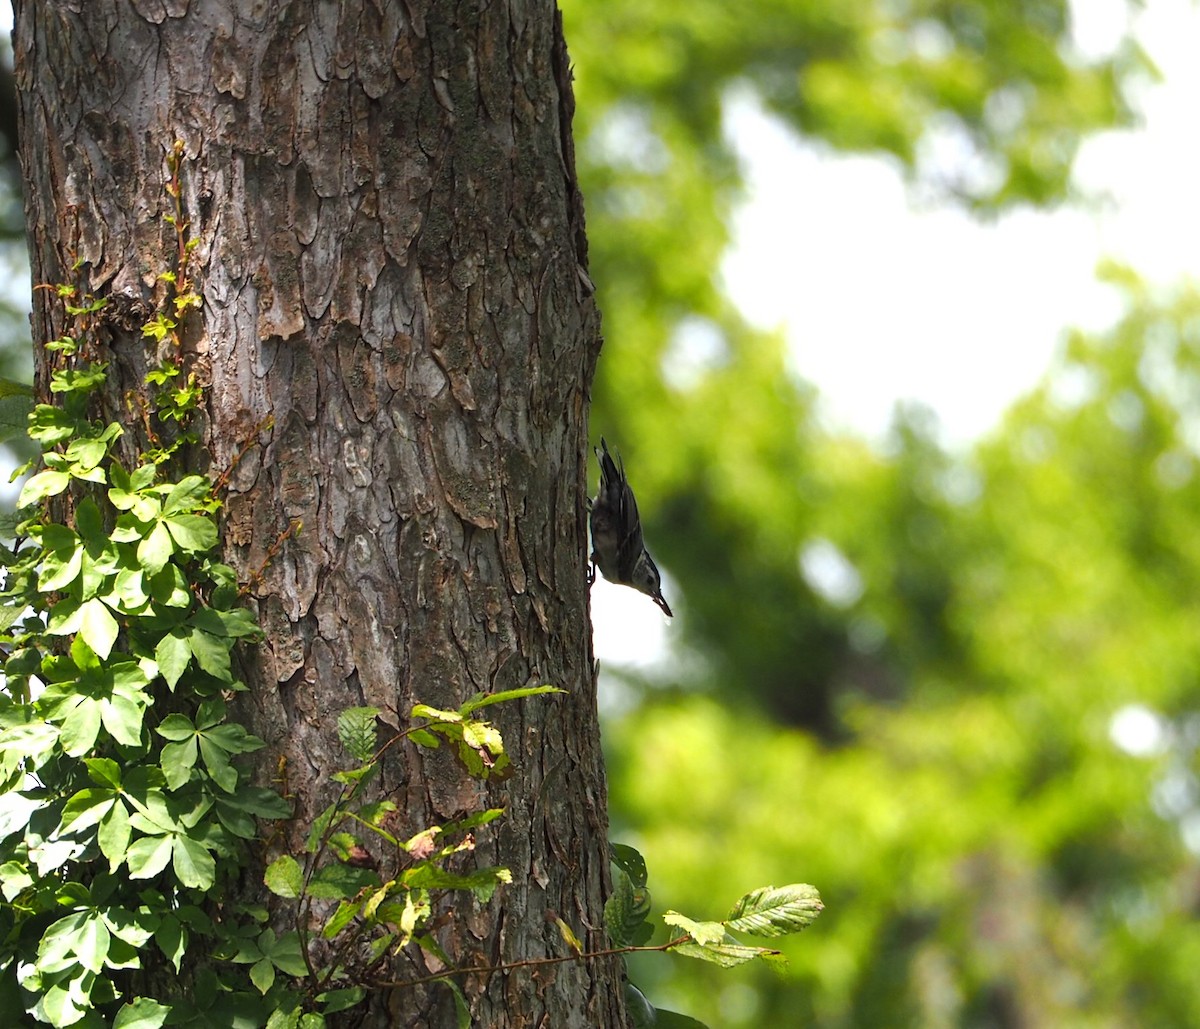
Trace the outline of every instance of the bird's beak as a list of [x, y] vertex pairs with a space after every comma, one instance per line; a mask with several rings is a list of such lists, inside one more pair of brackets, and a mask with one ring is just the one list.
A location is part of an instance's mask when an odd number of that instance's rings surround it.
[[661, 608], [668, 617], [673, 617], [671, 609], [661, 594], [661, 593], [652, 594], [652, 598], [657, 605]]

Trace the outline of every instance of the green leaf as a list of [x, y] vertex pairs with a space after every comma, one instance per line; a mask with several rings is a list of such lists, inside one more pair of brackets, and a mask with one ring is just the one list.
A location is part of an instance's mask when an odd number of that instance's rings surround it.
[[53, 606], [47, 621], [46, 632], [51, 635], [67, 635], [77, 632], [81, 623], [80, 602], [73, 598], [67, 598]]
[[173, 713], [166, 716], [155, 730], [157, 734], [170, 741], [179, 742], [193, 738], [197, 732], [193, 723], [187, 716], [177, 713]]
[[159, 948], [178, 973], [186, 953], [190, 934], [184, 925], [173, 915], [165, 915], [154, 932], [154, 938]]
[[107, 659], [116, 640], [119, 629], [118, 623], [104, 603], [96, 597], [83, 603], [80, 609], [80, 624], [79, 631], [87, 645], [102, 659]]
[[116, 802], [116, 795], [112, 790], [87, 788], [79, 791], [70, 798], [64, 807], [60, 822], [62, 832], [78, 833], [100, 822]]
[[22, 381], [0, 376], [0, 397], [21, 396], [32, 398], [35, 394], [35, 390], [31, 384]]
[[110, 871], [116, 872], [125, 859], [131, 836], [131, 831], [128, 812], [124, 804], [117, 802], [109, 811], [100, 822], [97, 837], [101, 852], [108, 859]]
[[170, 563], [149, 578], [149, 586], [151, 597], [157, 604], [165, 607], [186, 610], [193, 605], [193, 597], [186, 578], [180, 568]]
[[801, 931], [812, 923], [824, 908], [818, 892], [811, 884], [791, 884], [781, 888], [767, 886], [748, 893], [736, 903], [726, 923], [729, 929], [767, 938], [784, 936]]
[[259, 944], [263, 952], [278, 969], [288, 975], [299, 977], [308, 976], [308, 967], [304, 960], [301, 950], [299, 938], [295, 931], [287, 932], [276, 938], [269, 928], [259, 937]]
[[42, 529], [42, 543], [45, 550], [38, 580], [38, 592], [51, 592], [63, 589], [75, 580], [79, 574], [83, 557], [83, 548], [77, 534], [63, 525], [49, 524]]
[[275, 969], [271, 962], [265, 958], [253, 964], [249, 972], [249, 976], [252, 982], [259, 991], [265, 995], [274, 983], [275, 975]]
[[604, 904], [604, 920], [606, 931], [616, 946], [640, 946], [646, 944], [653, 934], [653, 928], [647, 920], [650, 909], [650, 893], [645, 887], [635, 887], [627, 874], [619, 868], [615, 878], [613, 893]]
[[325, 939], [331, 940], [358, 916], [362, 908], [361, 903], [352, 900], [342, 899], [333, 913], [322, 928], [321, 933]]
[[267, 868], [264, 877], [265, 885], [277, 896], [294, 899], [300, 897], [303, 889], [303, 871], [296, 859], [287, 854], [275, 859]]
[[174, 690], [180, 678], [190, 662], [192, 654], [185, 634], [182, 630], [176, 629], [160, 638], [155, 648], [155, 660], [160, 673], [170, 689]]
[[441, 745], [441, 740], [435, 733], [423, 728], [412, 729], [408, 734], [408, 738], [417, 745], [431, 749], [438, 749]]
[[163, 747], [160, 756], [160, 765], [163, 771], [168, 788], [173, 791], [178, 790], [188, 782], [197, 758], [197, 747], [195, 735], [186, 740], [178, 743], [169, 743]]
[[563, 689], [550, 685], [518, 688], [489, 694], [477, 693], [459, 708], [459, 713], [464, 717], [481, 708], [496, 704], [529, 697], [554, 693], [566, 693]]
[[211, 607], [198, 610], [189, 620], [191, 624], [215, 636], [238, 638], [257, 635], [261, 631], [252, 612], [245, 607], [238, 607], [228, 610], [220, 610]]
[[228, 793], [232, 793], [236, 788], [238, 780], [238, 773], [231, 765], [227, 754], [224, 750], [213, 744], [208, 733], [202, 733], [197, 736], [200, 752], [206, 769], [211, 777], [221, 789]]
[[361, 987], [347, 988], [332, 990], [318, 995], [317, 1001], [323, 1005], [323, 1011], [326, 1015], [349, 1009], [362, 1002], [366, 996], [366, 990]]
[[610, 843], [610, 856], [613, 863], [627, 875], [635, 886], [644, 888], [647, 884], [648, 876], [645, 859], [634, 847], [623, 844]]
[[174, 551], [174, 546], [171, 535], [161, 521], [155, 524], [149, 535], [142, 539], [137, 548], [137, 558], [140, 565], [153, 576], [164, 567]]
[[680, 928], [694, 939], [698, 944], [717, 944], [726, 938], [726, 928], [721, 922], [702, 922], [693, 920], [675, 911], [667, 911], [663, 916], [663, 920], [666, 924], [676, 926]]
[[108, 541], [108, 535], [104, 527], [103, 520], [99, 507], [94, 499], [89, 496], [80, 501], [75, 511], [75, 528], [81, 538], [91, 547], [99, 549], [107, 545]]
[[148, 998], [139, 997], [121, 1007], [112, 1024], [112, 1029], [161, 1029], [171, 1011], [170, 1007]]
[[93, 913], [85, 920], [78, 933], [76, 946], [79, 962], [83, 967], [94, 973], [98, 973], [103, 969], [111, 942], [111, 932], [98, 914]]
[[436, 709], [424, 704], [415, 704], [411, 710], [411, 718], [422, 718], [439, 723], [458, 723], [463, 721], [464, 717], [457, 711], [449, 711]]
[[230, 660], [230, 646], [224, 639], [213, 636], [199, 629], [193, 629], [190, 634], [188, 641], [191, 651], [201, 669], [224, 683], [232, 680]]
[[215, 880], [215, 862], [211, 854], [200, 843], [188, 836], [181, 834], [174, 836], [173, 859], [173, 866], [176, 876], [183, 885], [203, 890], [209, 889]]
[[102, 721], [105, 728], [117, 742], [127, 746], [136, 746], [140, 744], [143, 718], [143, 708], [128, 696], [115, 692], [108, 700], [102, 703], [101, 709]]
[[24, 507], [37, 503], [49, 497], [58, 495], [64, 491], [72, 478], [67, 472], [47, 469], [32, 476], [24, 485], [18, 497], [17, 506]]
[[344, 710], [338, 715], [337, 728], [340, 741], [350, 756], [357, 761], [366, 762], [371, 759], [376, 748], [376, 719], [381, 710], [374, 707], [353, 707]]
[[450, 991], [454, 1001], [456, 1016], [456, 1029], [471, 1029], [471, 1016], [469, 1007], [461, 989], [455, 981], [449, 978], [434, 980], [436, 982], [447, 987]]
[[209, 516], [184, 514], [164, 517], [163, 522], [180, 549], [190, 552], [202, 552], [215, 548], [218, 538], [216, 525]]
[[[0, 394], [0, 443], [25, 437], [28, 430], [28, 420], [34, 406], [31, 397], [27, 395]], [[3, 382], [8, 380], [0, 380], [0, 389], [3, 389]]]
[[233, 723], [214, 725], [214, 727], [204, 730], [203, 736], [214, 745], [231, 754], [250, 753], [261, 749], [265, 744], [263, 740], [258, 737], [247, 732], [241, 725]]
[[776, 958], [780, 956], [778, 951], [765, 948], [744, 946], [733, 944], [709, 944], [685, 943], [671, 948], [671, 953], [687, 956], [729, 968], [757, 959]]
[[115, 789], [119, 788], [121, 784], [120, 767], [116, 761], [109, 758], [90, 758], [84, 760], [90, 779], [99, 785]]
[[163, 503], [162, 511], [164, 515], [179, 512], [191, 512], [201, 507], [211, 499], [212, 493], [211, 483], [206, 477], [198, 475], [188, 475], [172, 486]]
[[100, 729], [102, 712], [100, 702], [90, 697], [83, 697], [67, 714], [60, 727], [61, 740], [65, 753], [72, 757], [80, 757], [92, 749]]
[[129, 846], [126, 862], [132, 879], [151, 878], [163, 870], [171, 859], [173, 850], [170, 836], [150, 836], [137, 839]]
[[120, 568], [117, 573], [111, 587], [111, 596], [115, 599], [121, 611], [128, 613], [137, 612], [144, 608], [150, 598], [146, 591], [145, 578], [141, 568]]
[[46, 929], [38, 943], [37, 950], [37, 968], [44, 973], [52, 973], [66, 970], [77, 963], [76, 955], [82, 929], [87, 916], [85, 912], [74, 912], [54, 922]]
[[338, 862], [325, 865], [319, 868], [309, 883], [308, 892], [313, 898], [328, 900], [340, 900], [352, 898], [365, 887], [378, 885], [380, 876], [372, 870]]

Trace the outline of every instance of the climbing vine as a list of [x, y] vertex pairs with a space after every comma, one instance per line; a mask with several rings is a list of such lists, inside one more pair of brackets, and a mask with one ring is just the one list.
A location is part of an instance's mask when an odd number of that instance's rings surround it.
[[[317, 1029], [327, 1015], [357, 1005], [371, 988], [439, 980], [453, 994], [460, 1028], [471, 1024], [458, 976], [650, 950], [669, 950], [725, 965], [778, 954], [732, 940], [731, 930], [774, 937], [806, 927], [822, 907], [811, 886], [768, 888], [744, 896], [725, 922], [698, 922], [668, 911], [668, 942], [650, 947], [645, 866], [632, 848], [615, 847], [616, 887], [604, 914], [612, 948], [589, 954], [559, 918], [564, 954], [483, 968], [456, 968], [431, 929], [443, 897], [454, 891], [483, 902], [512, 877], [503, 867], [462, 868], [454, 859], [474, 848], [475, 834], [504, 813], [492, 807], [443, 825], [401, 828], [394, 803], [370, 790], [383, 754], [398, 741], [451, 751], [466, 775], [485, 780], [512, 773], [503, 739], [480, 713], [494, 704], [563, 691], [542, 685], [471, 698], [454, 711], [415, 705], [407, 728], [380, 742], [375, 708], [350, 708], [336, 722], [348, 765], [331, 776], [338, 792], [326, 809], [297, 833], [264, 832], [264, 824], [291, 817], [290, 804], [275, 789], [253, 785], [239, 759], [266, 746], [229, 713], [244, 685], [237, 677], [233, 651], [262, 637], [235, 572], [219, 560], [218, 512], [229, 468], [211, 478], [183, 467], [199, 446], [191, 424], [204, 393], [185, 357], [182, 328], [201, 303], [190, 264], [194, 246], [182, 202], [182, 143], [167, 151], [165, 236], [172, 240], [142, 332], [147, 350], [143, 387], [123, 399], [123, 421], [139, 428], [132, 446], [121, 419], [99, 415], [113, 406], [102, 331], [108, 302], [76, 282], [53, 285], [68, 331], [46, 343], [49, 397], [35, 404], [29, 387], [0, 381], [0, 440], [26, 437], [40, 453], [13, 477], [32, 471], [1, 530], [0, 655], [0, 1010], [53, 1026], [155, 1029], [163, 1024]], [[268, 850], [265, 884], [283, 903], [273, 919], [265, 907], [234, 902], [236, 880]], [[407, 983], [386, 981], [387, 959], [410, 945], [426, 951], [446, 971]], [[698, 1025], [652, 1006], [632, 987], [627, 995], [637, 1025]], [[166, 961], [176, 974], [168, 996], [155, 994], [147, 968]], [[305, 840], [301, 852], [278, 854], [283, 836]], [[271, 555], [300, 527], [293, 525], [270, 550]]]

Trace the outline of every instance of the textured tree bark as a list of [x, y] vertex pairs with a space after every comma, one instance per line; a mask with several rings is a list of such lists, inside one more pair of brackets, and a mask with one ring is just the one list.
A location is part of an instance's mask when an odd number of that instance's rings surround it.
[[[268, 639], [247, 658], [248, 701], [240, 716], [271, 745], [259, 755], [264, 783], [284, 759], [297, 814], [284, 833], [294, 848], [332, 792], [328, 775], [343, 762], [334, 721], [344, 707], [373, 704], [397, 727], [414, 701], [454, 707], [473, 693], [551, 682], [569, 693], [494, 708], [517, 771], [504, 785], [481, 788], [442, 754], [395, 746], [382, 785], [412, 832], [486, 806], [506, 806], [507, 817], [479, 835], [476, 861], [511, 867], [515, 881], [485, 907], [459, 897], [439, 939], [461, 965], [492, 964], [566, 953], [546, 911], [558, 913], [594, 946], [608, 876], [606, 792], [599, 744], [585, 582], [585, 445], [589, 387], [599, 346], [570, 135], [572, 99], [560, 21], [552, 4], [521, 0], [479, 5], [436, 0], [17, 0], [15, 42], [28, 225], [35, 281], [62, 282], [77, 259], [94, 293], [112, 300], [107, 328], [118, 395], [139, 388], [144, 349], [139, 329], [169, 252], [163, 156], [176, 138], [185, 144], [184, 192], [203, 302], [186, 344], [207, 388], [204, 456], [215, 473], [231, 468], [223, 522], [228, 559], [247, 580], [267, 563], [252, 592]], [[477, 1026], [600, 1027], [622, 1025], [619, 969], [609, 961], [474, 976], [462, 982]], [[455, 1025], [446, 989], [379, 987], [362, 1025]], [[35, 340], [53, 337], [59, 315], [42, 292], [35, 295]], [[428, 970], [419, 957], [399, 960], [387, 976], [399, 981]], [[267, 560], [273, 545], [296, 519], [304, 529]]]

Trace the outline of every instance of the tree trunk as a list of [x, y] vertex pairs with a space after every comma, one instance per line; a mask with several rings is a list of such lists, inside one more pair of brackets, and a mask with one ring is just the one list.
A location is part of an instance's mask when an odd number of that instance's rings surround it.
[[[282, 835], [294, 853], [331, 793], [330, 772], [345, 765], [334, 724], [345, 707], [375, 705], [388, 725], [401, 728], [414, 701], [453, 708], [475, 693], [551, 682], [568, 692], [492, 708], [516, 767], [507, 783], [481, 787], [440, 752], [392, 747], [381, 788], [400, 807], [400, 837], [488, 806], [505, 806], [506, 817], [479, 833], [476, 861], [510, 867], [514, 882], [483, 907], [461, 894], [438, 940], [458, 965], [488, 965], [567, 953], [546, 911], [556, 912], [596, 948], [608, 875], [606, 793], [599, 743], [585, 580], [585, 449], [589, 388], [599, 344], [570, 139], [572, 99], [560, 20], [549, 3], [457, 4], [444, 0], [16, 0], [15, 48], [30, 247], [35, 282], [63, 282], [77, 260], [94, 294], [110, 299], [110, 371], [118, 397], [141, 386], [144, 346], [139, 327], [169, 253], [163, 157], [177, 138], [184, 143], [183, 193], [203, 309], [192, 316], [185, 348], [207, 388], [203, 455], [214, 476], [230, 469], [222, 521], [227, 557], [251, 589], [267, 639], [245, 656], [249, 693], [240, 715], [270, 746], [255, 756], [262, 784], [284, 769], [297, 814]], [[622, 1025], [619, 967], [605, 960], [470, 977], [461, 982], [478, 1026], [604, 1027]], [[455, 1025], [447, 989], [378, 987], [362, 1025]], [[34, 339], [53, 338], [60, 318], [45, 291], [35, 294]], [[385, 978], [401, 981], [427, 971], [419, 956], [404, 955]], [[276, 545], [296, 520], [303, 531]]]

